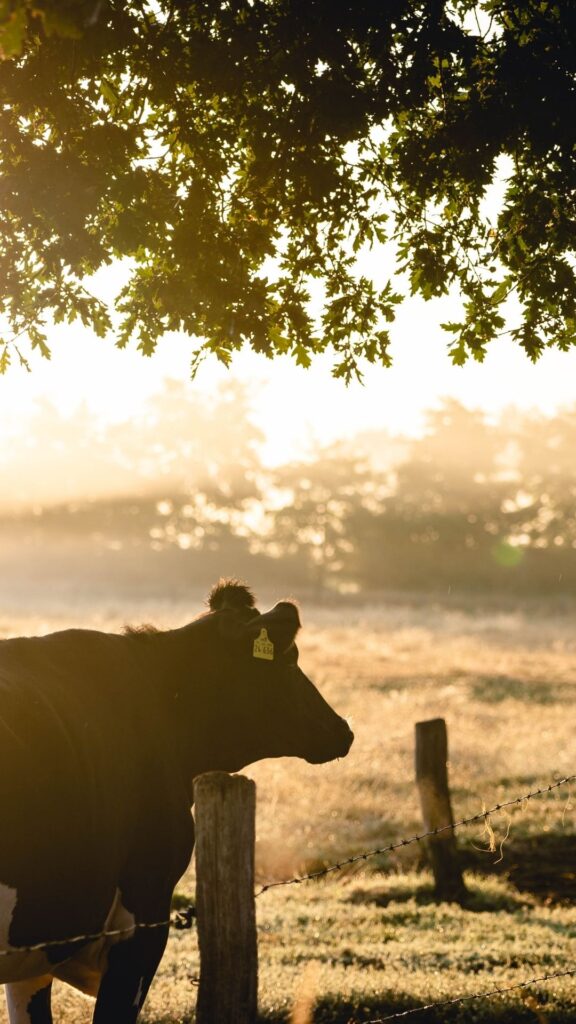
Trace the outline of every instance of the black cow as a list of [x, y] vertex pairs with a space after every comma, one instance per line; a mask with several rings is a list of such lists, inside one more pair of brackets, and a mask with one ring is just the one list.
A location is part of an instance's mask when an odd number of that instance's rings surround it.
[[[173, 888], [189, 863], [193, 846], [192, 783], [196, 775], [211, 770], [236, 771], [257, 759], [290, 755], [318, 764], [347, 754], [353, 738], [347, 723], [332, 710], [298, 666], [295, 638], [300, 624], [296, 606], [284, 601], [262, 616], [255, 608], [251, 591], [235, 581], [220, 581], [209, 597], [210, 611], [183, 628], [162, 632], [148, 628], [119, 635], [71, 629], [44, 637], [0, 641], [0, 983], [5, 983], [11, 1024], [50, 1024], [51, 980], [59, 978], [96, 997], [93, 1024], [130, 1024], [136, 1020], [166, 944], [167, 927], [147, 929], [136, 926], [168, 919]], [[122, 928], [122, 936], [49, 945], [33, 952], [17, 949]]]

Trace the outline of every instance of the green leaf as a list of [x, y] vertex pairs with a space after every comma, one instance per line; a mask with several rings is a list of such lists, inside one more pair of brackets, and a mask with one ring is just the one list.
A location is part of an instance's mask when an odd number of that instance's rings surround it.
[[450, 346], [449, 352], [451, 360], [454, 365], [461, 366], [465, 364], [468, 358], [469, 352], [463, 340], [459, 340], [456, 344]]
[[297, 365], [307, 368], [311, 365], [311, 356], [308, 350], [302, 344], [297, 344], [294, 348], [294, 353]]
[[26, 5], [21, 3], [19, 7], [11, 13], [0, 17], [0, 58], [8, 58], [17, 56], [22, 52], [27, 32], [28, 15]]
[[494, 304], [498, 304], [504, 300], [508, 296], [510, 289], [510, 278], [506, 278], [499, 282], [491, 295], [491, 300]]
[[100, 94], [106, 101], [109, 107], [113, 109], [118, 105], [119, 99], [119, 94], [111, 82], [107, 78], [103, 77], [100, 83]]

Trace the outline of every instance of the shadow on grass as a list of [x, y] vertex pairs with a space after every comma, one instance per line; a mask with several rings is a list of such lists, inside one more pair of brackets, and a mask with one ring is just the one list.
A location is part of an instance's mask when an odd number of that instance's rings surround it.
[[[519, 997], [518, 1005], [503, 1007], [500, 999], [470, 1001], [462, 1005], [442, 1006], [435, 1009], [429, 1009], [413, 1016], [414, 1024], [472, 1024], [526, 1024], [533, 1024], [538, 1019], [530, 1005], [522, 1005]], [[398, 994], [389, 999], [363, 999], [358, 1003], [349, 1000], [323, 999], [317, 1003], [310, 1018], [310, 1024], [361, 1024], [394, 1014], [416, 1009], [419, 1005], [408, 994]], [[549, 1016], [546, 1008], [547, 996], [542, 990], [537, 999], [541, 1019], [559, 1024], [574, 1024], [575, 1005], [562, 1007], [554, 1006], [553, 1017]], [[258, 1017], [258, 1024], [286, 1024], [291, 1018], [288, 1010], [278, 1013], [261, 1013]]]
[[470, 692], [474, 699], [485, 702], [494, 703], [500, 703], [508, 699], [543, 705], [555, 704], [564, 699], [565, 695], [565, 687], [543, 680], [535, 680], [501, 674], [481, 676], [469, 676], [469, 682]]
[[533, 679], [501, 673], [480, 675], [463, 671], [453, 675], [445, 672], [426, 675], [387, 675], [381, 679], [375, 680], [367, 679], [366, 686], [370, 689], [388, 695], [411, 689], [425, 690], [432, 685], [444, 687], [448, 685], [464, 686], [474, 700], [492, 704], [510, 700], [539, 705], [554, 705], [570, 697], [573, 691], [566, 684], [540, 679]]
[[503, 875], [520, 892], [530, 893], [543, 901], [570, 904], [576, 903], [576, 834], [542, 833], [536, 836], [508, 840], [504, 846], [502, 859], [498, 861], [495, 855], [488, 855], [469, 846], [463, 849], [461, 855], [463, 868], [484, 875]]
[[[471, 910], [482, 911], [516, 909], [525, 905], [526, 901], [520, 894], [529, 894], [542, 901], [570, 905], [576, 903], [576, 833], [551, 833], [528, 836], [510, 837], [504, 845], [501, 858], [500, 851], [494, 853], [476, 848], [469, 844], [461, 844], [460, 855], [463, 870], [487, 877], [504, 877], [518, 893], [491, 897], [474, 892], [464, 906]], [[414, 898], [421, 904], [436, 902], [432, 885], [424, 883], [416, 890], [389, 883], [382, 891], [380, 905]], [[390, 867], [396, 862], [390, 856], [370, 859], [374, 875], [381, 873], [390, 878]], [[304, 872], [320, 871], [330, 862], [328, 858], [318, 857], [305, 862]], [[426, 867], [426, 858], [421, 848], [418, 852], [417, 868]], [[341, 877], [354, 877], [353, 868], [350, 872], [342, 871]]]
[[[544, 990], [536, 990], [538, 1011], [536, 1015], [531, 1001], [524, 1005], [518, 1000], [518, 1005], [503, 1007], [499, 999], [469, 1001], [462, 1005], [442, 1006], [413, 1015], [414, 1024], [507, 1024], [534, 1024], [537, 1019], [556, 1024], [575, 1024], [576, 1003], [547, 1009], [548, 998]], [[310, 1024], [364, 1024], [375, 1019], [416, 1009], [419, 1005], [408, 994], [398, 994], [389, 999], [363, 999], [359, 1002], [329, 998], [321, 1000], [317, 1003], [309, 1020]], [[142, 1024], [194, 1024], [195, 1018], [194, 1014], [177, 1017], [163, 1014], [162, 1016], [142, 1016]], [[256, 1024], [288, 1024], [291, 1018], [291, 1010], [284, 1009], [279, 1011], [262, 1012], [258, 1014]]]
[[[425, 884], [416, 888], [407, 885], [389, 886], [380, 890], [358, 888], [348, 897], [347, 902], [382, 907], [414, 901], [419, 907], [447, 902], [437, 898], [431, 884]], [[460, 904], [464, 909], [474, 913], [506, 911], [512, 913], [531, 905], [525, 898], [513, 892], [487, 892], [475, 889], [472, 885], [465, 900]]]

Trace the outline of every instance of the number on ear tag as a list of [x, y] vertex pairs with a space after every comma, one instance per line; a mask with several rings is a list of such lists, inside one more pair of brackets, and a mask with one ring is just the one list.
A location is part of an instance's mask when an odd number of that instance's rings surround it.
[[254, 640], [253, 651], [253, 657], [268, 660], [274, 660], [274, 645], [269, 639], [266, 628], [262, 628], [258, 637]]

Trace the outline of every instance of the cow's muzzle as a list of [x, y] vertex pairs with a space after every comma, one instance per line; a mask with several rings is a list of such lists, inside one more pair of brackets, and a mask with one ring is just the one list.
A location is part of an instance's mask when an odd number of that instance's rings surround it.
[[321, 738], [318, 736], [313, 755], [306, 758], [309, 763], [316, 764], [324, 763], [333, 760], [347, 756], [354, 739], [354, 735], [347, 722], [343, 719], [341, 719], [337, 730], [330, 730], [330, 736], [326, 735]]

